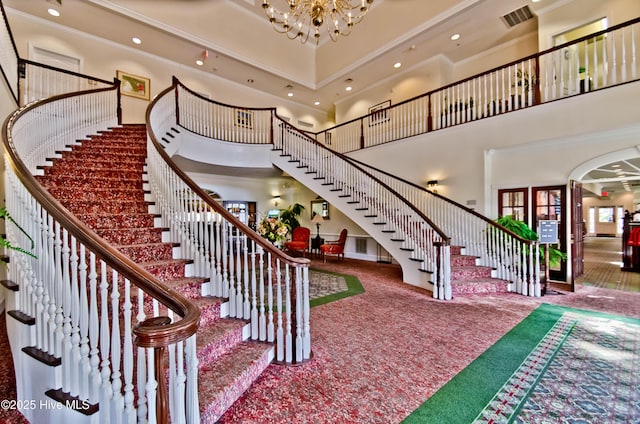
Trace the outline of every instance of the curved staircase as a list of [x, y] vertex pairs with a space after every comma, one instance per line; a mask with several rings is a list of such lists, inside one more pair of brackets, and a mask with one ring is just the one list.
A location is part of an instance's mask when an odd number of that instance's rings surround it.
[[[274, 356], [274, 345], [257, 341], [248, 341], [250, 330], [248, 321], [228, 317], [227, 299], [201, 295], [201, 286], [207, 279], [194, 275], [192, 261], [174, 257], [176, 244], [163, 241], [164, 228], [158, 228], [153, 203], [148, 201], [144, 182], [147, 142], [145, 125], [125, 125], [78, 141], [68, 146], [68, 150], [58, 152], [58, 157], [50, 159], [52, 166], [44, 167], [44, 175], [37, 178], [57, 200], [101, 237], [166, 284], [195, 303], [201, 310], [200, 326], [197, 333], [197, 347], [200, 418], [202, 423], [215, 423], [272, 361]], [[151, 317], [152, 302], [144, 305]]]

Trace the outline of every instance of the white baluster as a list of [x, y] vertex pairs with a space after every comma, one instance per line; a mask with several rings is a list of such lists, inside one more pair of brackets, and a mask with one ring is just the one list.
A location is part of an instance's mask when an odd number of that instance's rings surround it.
[[133, 305], [131, 301], [130, 284], [129, 280], [125, 278], [124, 289], [123, 316], [124, 322], [123, 328], [124, 330], [123, 360], [124, 380], [124, 404], [125, 422], [131, 424], [137, 421], [134, 403], [135, 396], [134, 392], [133, 375], [134, 355], [133, 348], [132, 319]]
[[139, 348], [139, 355], [144, 356], [144, 351], [146, 351], [147, 379], [145, 387], [148, 413], [146, 422], [149, 424], [154, 424], [157, 422], [156, 411], [156, 395], [158, 384], [155, 378], [155, 353], [153, 348]]
[[[122, 419], [124, 412], [124, 398], [121, 392], [122, 388], [121, 361], [121, 345], [120, 322], [120, 306], [119, 301], [120, 295], [118, 281], [118, 273], [114, 270], [112, 273], [112, 281], [111, 304], [112, 317], [111, 346], [112, 347], [111, 366], [112, 371], [111, 375], [112, 401], [114, 413], [114, 420], [116, 424], [122, 423]], [[122, 318], [125, 319], [125, 311], [124, 308]]]

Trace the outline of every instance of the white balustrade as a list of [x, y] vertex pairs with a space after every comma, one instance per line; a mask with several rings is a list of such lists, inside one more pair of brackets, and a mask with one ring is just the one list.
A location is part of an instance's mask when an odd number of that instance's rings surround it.
[[639, 77], [640, 69], [636, 53], [640, 42], [640, 17], [609, 29], [548, 50], [432, 91], [400, 103], [317, 133], [306, 133], [334, 151], [344, 153], [374, 146], [444, 128], [498, 115], [567, 97], [634, 81]]
[[[21, 286], [16, 306], [23, 314], [35, 318], [35, 328], [30, 345], [61, 360], [60, 385], [59, 390], [93, 404], [100, 404], [98, 420], [102, 422], [134, 422], [139, 418], [152, 423], [155, 419], [155, 373], [152, 348], [137, 348], [133, 342], [132, 319], [134, 313], [139, 320], [161, 313], [160, 303], [138, 288], [136, 297], [131, 294], [131, 279], [120, 273], [132, 266], [125, 257], [116, 252], [97, 249], [98, 243], [89, 245], [77, 237], [86, 237], [87, 229], [81, 229], [55, 217], [66, 215], [47, 199], [43, 192], [32, 193], [26, 189], [22, 179], [30, 179], [30, 184], [37, 185], [32, 175], [40, 173], [39, 167], [47, 164], [46, 158], [55, 157], [56, 152], [96, 131], [117, 125], [117, 91], [113, 88], [31, 105], [15, 114], [8, 123], [9, 153], [6, 157], [6, 207], [18, 225], [33, 237], [35, 258], [16, 252], [11, 252], [10, 276]], [[184, 366], [175, 368], [169, 377], [185, 392], [185, 380], [198, 380], [194, 371], [195, 351], [192, 344], [190, 350], [169, 346], [184, 357], [175, 360]], [[7, 225], [8, 236], [17, 246], [29, 246], [30, 240], [22, 233]], [[134, 374], [134, 363], [143, 373], [136, 378]], [[170, 317], [178, 324], [181, 318], [171, 312]], [[150, 303], [155, 307], [146, 311], [145, 305]], [[184, 404], [175, 406], [184, 411]], [[193, 422], [199, 421], [195, 412]]]
[[[171, 240], [188, 247], [180, 253], [202, 267], [197, 274], [211, 281], [201, 289], [204, 296], [210, 294], [229, 298], [229, 316], [250, 321], [250, 337], [255, 340], [265, 340], [276, 343], [277, 360], [287, 363], [304, 361], [310, 358], [309, 300], [295, 295], [308, 292], [308, 260], [289, 258], [248, 227], [241, 224], [189, 179], [170, 166], [164, 152], [149, 139], [148, 146], [148, 172], [150, 189], [163, 220], [162, 225], [170, 229]], [[270, 141], [272, 109], [243, 109], [211, 102], [177, 84], [175, 90], [168, 90], [156, 99], [150, 113], [151, 128], [155, 138], [179, 125], [208, 137], [244, 143], [266, 143]], [[298, 341], [274, 338], [274, 330], [281, 333], [293, 330], [285, 328], [287, 321], [274, 324], [273, 310], [281, 320], [283, 314], [290, 320], [294, 317], [300, 332]], [[175, 92], [177, 92], [180, 116], [176, 116]], [[282, 286], [284, 280], [293, 285], [291, 289]], [[272, 270], [286, 269], [283, 275]]]

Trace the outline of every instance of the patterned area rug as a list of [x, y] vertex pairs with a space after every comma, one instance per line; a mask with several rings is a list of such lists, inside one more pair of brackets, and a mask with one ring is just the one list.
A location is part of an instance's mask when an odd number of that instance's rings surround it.
[[309, 283], [310, 304], [312, 307], [338, 300], [364, 292], [364, 288], [356, 277], [348, 275], [310, 269], [309, 272]]
[[[509, 423], [527, 424], [546, 423], [598, 424], [603, 423], [640, 423], [640, 321], [627, 318], [547, 305], [542, 305], [502, 339], [488, 350], [407, 418], [406, 422], [434, 423], [438, 422]], [[446, 416], [450, 419], [457, 414], [449, 410], [454, 404], [463, 405], [470, 412], [481, 410], [472, 420], [468, 412], [450, 420], [440, 421]], [[496, 389], [495, 383], [512, 370], [502, 386]], [[482, 406], [482, 400], [488, 393], [491, 399]], [[517, 365], [513, 360], [523, 354], [523, 360]], [[529, 345], [524, 353], [520, 344]], [[468, 393], [459, 392], [465, 386]], [[472, 392], [467, 387], [474, 387]]]

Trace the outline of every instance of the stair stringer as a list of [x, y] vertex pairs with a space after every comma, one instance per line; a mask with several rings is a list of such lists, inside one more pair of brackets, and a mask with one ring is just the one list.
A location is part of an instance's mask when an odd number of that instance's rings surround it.
[[281, 156], [281, 150], [274, 150], [271, 154], [273, 164], [287, 173], [311, 190], [321, 196], [362, 228], [388, 252], [402, 268], [404, 282], [412, 285], [432, 291], [433, 285], [431, 278], [431, 272], [420, 269], [420, 265], [423, 261], [412, 257], [413, 250], [403, 250], [403, 242], [393, 240], [404, 238], [400, 232], [384, 232], [389, 229], [389, 225], [377, 225], [375, 217], [366, 217], [367, 211], [356, 210], [358, 205], [349, 203], [350, 197], [341, 197], [340, 194], [347, 194], [340, 191], [332, 191], [333, 185], [323, 185], [324, 178], [317, 178], [316, 173], [307, 173], [307, 168], [299, 168], [296, 162], [289, 162], [289, 156]]

